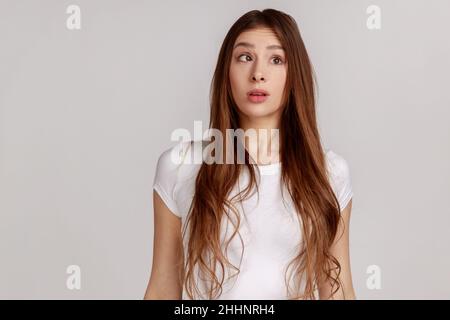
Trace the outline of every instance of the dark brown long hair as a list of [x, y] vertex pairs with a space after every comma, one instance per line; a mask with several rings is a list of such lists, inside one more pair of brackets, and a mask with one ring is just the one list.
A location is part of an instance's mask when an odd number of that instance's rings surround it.
[[[262, 11], [254, 10], [245, 14], [234, 23], [223, 41], [211, 85], [210, 98], [210, 120], [209, 127], [220, 130], [225, 138], [227, 129], [238, 129], [240, 125], [236, 104], [232, 96], [229, 78], [229, 72], [233, 46], [238, 36], [244, 31], [262, 27], [271, 28], [285, 49], [288, 66], [279, 133], [280, 140], [281, 182], [286, 186], [296, 210], [302, 232], [302, 241], [298, 246], [299, 252], [289, 264], [291, 271], [285, 281], [289, 299], [316, 299], [315, 291], [321, 283], [330, 282], [333, 296], [341, 286], [339, 277], [341, 267], [337, 259], [330, 254], [330, 248], [336, 236], [340, 217], [340, 207], [329, 181], [325, 156], [321, 143], [316, 120], [315, 101], [314, 74], [312, 66], [295, 20], [289, 15], [274, 9], [266, 9]], [[234, 214], [236, 223], [234, 232], [225, 245], [227, 246], [238, 231], [240, 223], [239, 213], [229, 196], [239, 177], [242, 169], [248, 168], [250, 179], [248, 186], [240, 192], [246, 198], [257, 184], [255, 168], [248, 162], [249, 156], [245, 150], [245, 164], [202, 164], [196, 177], [194, 197], [192, 201], [183, 233], [183, 239], [188, 231], [189, 237], [183, 271], [181, 275], [184, 288], [191, 299], [196, 299], [202, 296], [197, 284], [195, 266], [202, 278], [209, 279], [211, 284], [204, 298], [211, 299], [217, 298], [222, 292], [224, 277], [218, 279], [216, 271], [217, 265], [223, 270], [229, 267], [235, 269], [239, 274], [239, 268], [231, 263], [222, 249], [220, 230], [223, 217], [231, 219], [230, 214]], [[293, 274], [296, 291], [292, 294], [289, 280]], [[304, 289], [302, 293], [298, 292], [298, 285], [304, 280]]]

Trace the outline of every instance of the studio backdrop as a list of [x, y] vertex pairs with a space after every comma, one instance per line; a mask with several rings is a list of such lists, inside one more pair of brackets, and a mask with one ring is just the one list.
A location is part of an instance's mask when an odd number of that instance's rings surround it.
[[152, 264], [153, 234], [152, 187], [158, 156], [177, 142], [171, 140], [171, 132], [182, 127], [193, 133], [195, 121], [201, 121], [205, 131], [209, 120], [209, 89], [220, 46], [227, 31], [235, 20], [249, 10], [271, 8], [281, 10], [295, 18], [311, 59], [317, 79], [317, 108], [320, 133], [325, 147], [333, 149], [348, 161], [354, 194], [350, 233], [351, 270], [357, 299], [450, 299], [450, 94], [448, 76], [450, 72], [450, 43], [448, 39], [450, 2], [445, 0], [383, 0], [209, 1], [41, 0], [0, 1], [0, 299], [143, 299]]

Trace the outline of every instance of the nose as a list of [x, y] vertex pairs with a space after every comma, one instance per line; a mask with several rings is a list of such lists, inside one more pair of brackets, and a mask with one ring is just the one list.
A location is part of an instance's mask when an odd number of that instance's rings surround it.
[[264, 71], [265, 71], [263, 66], [259, 63], [255, 63], [253, 67], [254, 67], [251, 74], [251, 78], [253, 82], [263, 82], [267, 81], [267, 78]]
[[265, 80], [265, 79], [263, 75], [261, 74], [256, 74], [252, 76], [252, 80], [258, 82], [262, 81], [263, 83]]

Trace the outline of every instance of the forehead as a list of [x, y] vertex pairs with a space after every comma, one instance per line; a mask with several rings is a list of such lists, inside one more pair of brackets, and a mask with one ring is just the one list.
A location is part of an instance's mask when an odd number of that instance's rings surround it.
[[260, 46], [273, 45], [281, 45], [281, 44], [277, 36], [271, 29], [267, 28], [258, 28], [256, 29], [246, 30], [239, 35], [235, 41], [235, 45], [240, 42], [244, 42], [252, 44], [256, 46], [256, 47]]

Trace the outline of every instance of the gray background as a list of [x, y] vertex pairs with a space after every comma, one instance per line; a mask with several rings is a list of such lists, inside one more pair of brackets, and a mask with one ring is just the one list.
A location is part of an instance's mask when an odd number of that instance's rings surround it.
[[[296, 19], [315, 68], [319, 84], [318, 108], [320, 128], [325, 146], [344, 156], [350, 165], [354, 194], [351, 228], [351, 259], [354, 284], [358, 299], [385, 299], [450, 298], [450, 206], [448, 202], [450, 187], [450, 95], [448, 76], [450, 72], [448, 32], [450, 28], [450, 1], [361, 1], [223, 1], [2, 1], [0, 5], [0, 165], [0, 298], [63, 299], [142, 299], [151, 269], [153, 238], [152, 186], [157, 158], [162, 151], [173, 145], [169, 136], [175, 128], [188, 128], [192, 133], [194, 120], [203, 120], [206, 128], [209, 117], [208, 95], [210, 82], [221, 42], [232, 23], [246, 11], [271, 7], [285, 11]], [[81, 6], [81, 30], [66, 29], [66, 9], [71, 3]], [[66, 267], [73, 264], [81, 266], [81, 290], [66, 289]], [[366, 9], [371, 3], [381, 7], [381, 30], [368, 30]], [[381, 270], [381, 290], [369, 290], [366, 285], [369, 265], [378, 265]]]

